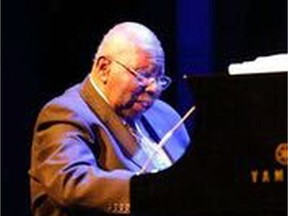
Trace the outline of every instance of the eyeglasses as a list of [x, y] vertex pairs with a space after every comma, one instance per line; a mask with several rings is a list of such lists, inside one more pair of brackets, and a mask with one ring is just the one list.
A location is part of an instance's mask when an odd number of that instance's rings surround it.
[[147, 82], [149, 80], [153, 79], [152, 83], [149, 84], [156, 83], [157, 85], [161, 91], [166, 90], [169, 86], [171, 84], [172, 80], [170, 77], [164, 75], [157, 77], [150, 76], [152, 75], [150, 74], [141, 72], [129, 67], [117, 60], [106, 57], [108, 59], [111, 61], [112, 61], [123, 67], [127, 71], [136, 78], [137, 81], [143, 83]]

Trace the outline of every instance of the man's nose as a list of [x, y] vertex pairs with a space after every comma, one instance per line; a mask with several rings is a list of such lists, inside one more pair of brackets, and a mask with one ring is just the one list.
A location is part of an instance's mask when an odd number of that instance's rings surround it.
[[149, 81], [151, 82], [148, 82], [145, 88], [145, 92], [146, 91], [150, 93], [156, 94], [160, 94], [161, 91], [160, 88], [155, 79], [151, 80]]

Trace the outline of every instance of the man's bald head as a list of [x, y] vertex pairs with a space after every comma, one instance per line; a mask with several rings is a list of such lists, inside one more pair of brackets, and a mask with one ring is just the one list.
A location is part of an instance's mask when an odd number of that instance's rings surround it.
[[101, 43], [98, 48], [95, 58], [97, 59], [101, 56], [110, 56], [112, 57], [116, 55], [118, 56], [124, 54], [128, 52], [132, 52], [137, 49], [141, 49], [149, 53], [153, 59], [160, 64], [164, 65], [164, 54], [163, 49], [160, 42], [155, 34], [149, 29], [145, 26], [141, 24], [133, 22], [124, 22], [114, 26], [104, 37]]

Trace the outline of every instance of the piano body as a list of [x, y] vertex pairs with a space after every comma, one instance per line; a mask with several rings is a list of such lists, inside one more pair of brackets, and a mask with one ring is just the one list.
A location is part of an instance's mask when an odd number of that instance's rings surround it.
[[195, 127], [189, 131], [192, 139], [192, 143], [182, 158], [171, 167], [158, 173], [148, 174], [133, 177], [131, 181], [131, 205], [132, 215], [222, 215], [287, 216], [287, 94], [287, 72], [280, 72], [272, 74], [268, 74], [202, 77], [188, 77], [187, 81], [191, 89], [197, 109], [194, 117]]

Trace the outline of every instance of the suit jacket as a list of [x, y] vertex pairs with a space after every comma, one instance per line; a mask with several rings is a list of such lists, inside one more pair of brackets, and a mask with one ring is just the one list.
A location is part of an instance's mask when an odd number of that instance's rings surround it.
[[[103, 213], [128, 213], [130, 202], [130, 179], [133, 174], [140, 170], [145, 160], [135, 160], [132, 155], [141, 150], [136, 141], [119, 117], [94, 89], [87, 77], [82, 83], [74, 86], [66, 91], [60, 96], [55, 98], [45, 105], [39, 115], [34, 130], [31, 158], [31, 167], [29, 171], [31, 188], [31, 207], [34, 215], [62, 216], [67, 215], [99, 215]], [[157, 141], [179, 121], [180, 117], [169, 105], [157, 99], [153, 106], [143, 114], [141, 120], [150, 136]], [[179, 159], [184, 152], [190, 141], [183, 124], [164, 146], [165, 151], [172, 161]]]

